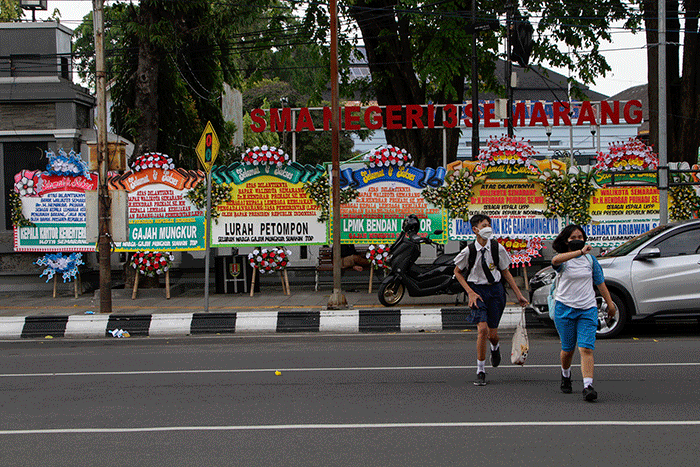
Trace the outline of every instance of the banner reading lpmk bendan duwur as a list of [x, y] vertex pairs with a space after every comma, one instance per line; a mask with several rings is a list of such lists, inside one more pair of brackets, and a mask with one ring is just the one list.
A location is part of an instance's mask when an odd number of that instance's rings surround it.
[[357, 197], [346, 204], [341, 204], [341, 222], [340, 229], [341, 243], [350, 244], [391, 244], [401, 232], [403, 220], [409, 215], [414, 214], [420, 219], [420, 234], [431, 234], [438, 229], [444, 232], [440, 235], [432, 235], [431, 239], [438, 243], [444, 244], [447, 240], [447, 212], [427, 201], [423, 195], [424, 189], [442, 186], [445, 175], [445, 169], [441, 167], [420, 169], [410, 165], [410, 158], [404, 151], [390, 146], [378, 149], [368, 156], [367, 163], [342, 164], [341, 169], [340, 189], [357, 189]]
[[227, 186], [231, 191], [231, 199], [217, 206], [220, 217], [211, 223], [211, 243], [213, 247], [225, 247], [299, 245], [322, 244], [327, 243], [326, 226], [319, 219], [322, 213], [321, 209], [304, 189], [305, 183], [312, 182], [325, 174], [325, 169], [320, 166], [302, 165], [295, 162], [280, 164], [255, 164], [237, 162], [227, 166], [215, 166], [212, 170], [212, 182]]

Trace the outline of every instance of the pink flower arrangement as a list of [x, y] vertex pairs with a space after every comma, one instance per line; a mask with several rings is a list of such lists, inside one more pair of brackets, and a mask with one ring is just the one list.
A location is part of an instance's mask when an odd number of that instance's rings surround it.
[[412, 163], [412, 155], [405, 150], [390, 145], [375, 149], [369, 157], [368, 162], [370, 168], [409, 165]]
[[389, 267], [388, 261], [389, 251], [389, 247], [385, 245], [381, 244], [382, 245], [370, 245], [366, 254], [366, 258], [370, 261], [371, 264], [374, 269], [384, 269]]
[[260, 250], [256, 249], [248, 255], [248, 259], [251, 266], [256, 269], [262, 274], [268, 273], [270, 274], [276, 271], [280, 271], [286, 268], [289, 262], [289, 258], [291, 255], [291, 251], [281, 247], [277, 247], [269, 250], [264, 248]]
[[142, 252], [144, 251], [135, 253], [131, 258], [130, 265], [140, 273], [150, 277], [162, 274], [168, 271], [172, 266], [172, 262], [174, 258], [172, 254], [168, 252]]
[[22, 170], [22, 171], [14, 176], [15, 183], [14, 186], [14, 191], [21, 196], [33, 196], [38, 195], [42, 179], [41, 178], [41, 172], [39, 171]]
[[614, 142], [609, 144], [608, 152], [598, 152], [597, 161], [595, 168], [599, 170], [614, 171], [643, 170], [656, 170], [658, 167], [658, 155], [652, 151], [652, 148], [636, 138], [630, 138], [626, 143], [620, 142]]
[[478, 157], [481, 167], [500, 165], [524, 165], [532, 170], [535, 170], [536, 165], [532, 158], [537, 152], [530, 143], [522, 138], [512, 138], [506, 135], [497, 139], [492, 136], [487, 143], [487, 147], [481, 150]]
[[254, 165], [274, 165], [281, 166], [288, 163], [290, 159], [289, 155], [285, 153], [281, 148], [269, 147], [266, 144], [261, 147], [248, 148], [242, 155], [242, 159], [244, 163]]
[[136, 172], [153, 168], [158, 168], [166, 170], [171, 170], [175, 168], [172, 158], [160, 153], [146, 153], [137, 157], [131, 165], [131, 171]]

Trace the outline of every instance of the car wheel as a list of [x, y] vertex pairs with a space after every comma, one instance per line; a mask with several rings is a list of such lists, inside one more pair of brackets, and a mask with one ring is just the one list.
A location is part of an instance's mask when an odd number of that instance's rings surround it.
[[378, 296], [380, 303], [388, 308], [399, 303], [403, 297], [405, 290], [405, 288], [399, 279], [388, 283], [382, 283], [378, 292]]
[[611, 292], [611, 297], [616, 306], [617, 310], [614, 318], [610, 321], [606, 322], [607, 312], [607, 305], [602, 297], [597, 297], [598, 307], [598, 329], [596, 333], [596, 338], [611, 338], [617, 336], [623, 329], [627, 322], [628, 316], [625, 304], [618, 294]]

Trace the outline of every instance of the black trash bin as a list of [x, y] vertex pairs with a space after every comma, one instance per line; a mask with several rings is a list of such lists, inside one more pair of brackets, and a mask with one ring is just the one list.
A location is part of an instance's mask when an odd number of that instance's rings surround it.
[[[220, 256], [215, 258], [215, 268], [216, 274], [215, 281], [217, 294], [248, 293], [250, 290], [252, 275], [252, 269], [246, 255], [234, 255], [230, 256]], [[255, 284], [255, 292], [259, 292], [259, 283]]]

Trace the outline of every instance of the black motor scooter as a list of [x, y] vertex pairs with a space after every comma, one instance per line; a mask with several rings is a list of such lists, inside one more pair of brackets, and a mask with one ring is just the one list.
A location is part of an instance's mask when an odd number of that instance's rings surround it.
[[[399, 303], [407, 290], [410, 297], [427, 296], [441, 294], [458, 294], [465, 291], [454, 276], [454, 259], [458, 253], [439, 255], [431, 265], [421, 266], [415, 264], [421, 253], [421, 243], [436, 245], [428, 236], [417, 235], [421, 224], [416, 215], [410, 215], [403, 223], [402, 231], [397, 239], [390, 247], [390, 272], [384, 279], [379, 287], [378, 296], [380, 302], [385, 306], [393, 306]], [[441, 234], [443, 230], [437, 230], [432, 234], [437, 235]]]

